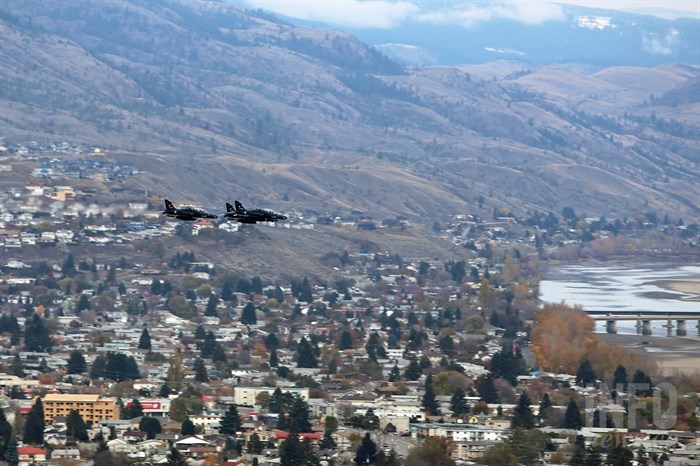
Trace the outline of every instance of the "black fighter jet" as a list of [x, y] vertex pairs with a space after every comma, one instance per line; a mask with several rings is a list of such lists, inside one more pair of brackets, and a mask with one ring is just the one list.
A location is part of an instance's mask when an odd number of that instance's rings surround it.
[[165, 210], [161, 213], [168, 217], [173, 217], [180, 220], [189, 221], [194, 221], [200, 219], [217, 219], [219, 215], [211, 214], [205, 210], [194, 206], [182, 206], [176, 209], [170, 200], [165, 199]]
[[254, 224], [258, 222], [275, 222], [279, 220], [286, 220], [288, 217], [268, 209], [258, 209], [246, 210], [240, 202], [236, 200], [235, 203], [235, 209], [230, 203], [226, 203], [227, 212], [224, 215], [225, 218], [243, 223]]

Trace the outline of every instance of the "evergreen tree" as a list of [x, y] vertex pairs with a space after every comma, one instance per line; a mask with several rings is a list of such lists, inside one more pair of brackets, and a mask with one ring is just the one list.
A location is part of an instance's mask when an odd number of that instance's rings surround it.
[[210, 317], [218, 317], [218, 313], [217, 308], [219, 303], [219, 299], [212, 293], [209, 297], [206, 307], [204, 315]]
[[220, 423], [220, 427], [219, 432], [226, 435], [235, 436], [237, 432], [241, 430], [241, 420], [236, 405], [232, 403], [222, 417]]
[[496, 390], [494, 382], [490, 373], [479, 378], [478, 390], [480, 395], [481, 400], [487, 403], [499, 403], [499, 396]]
[[365, 346], [369, 359], [370, 359], [376, 362], [379, 355], [378, 351], [382, 346], [377, 332], [372, 332], [369, 337], [367, 342]]
[[548, 414], [553, 405], [549, 396], [548, 393], [545, 393], [542, 398], [540, 403], [538, 417], [541, 422]]
[[71, 410], [66, 420], [66, 426], [67, 430], [66, 434], [68, 438], [74, 442], [80, 441], [84, 442], [88, 440], [88, 436], [86, 424], [79, 412], [76, 410]]
[[148, 439], [154, 439], [157, 434], [162, 432], [162, 426], [160, 422], [156, 417], [150, 416], [145, 416], [141, 418], [139, 425], [139, 430], [146, 433]]
[[297, 367], [302, 368], [314, 368], [318, 367], [317, 359], [312, 346], [303, 336], [299, 343], [297, 350]]
[[320, 443], [320, 448], [325, 449], [330, 449], [332, 450], [337, 448], [336, 442], [332, 434], [337, 430], [338, 426], [338, 420], [333, 416], [326, 416], [324, 420], [324, 435]]
[[395, 364], [391, 370], [389, 376], [389, 382], [394, 382], [399, 380], [401, 376], [400, 371], [396, 363]]
[[201, 358], [198, 358], [194, 364], [195, 375], [194, 380], [201, 383], [207, 383], [209, 380], [208, 374], [204, 362]]
[[288, 393], [283, 393], [279, 387], [276, 387], [271, 398], [269, 403], [268, 408], [272, 413], [282, 413], [286, 411], [289, 404], [291, 404], [291, 395]]
[[614, 372], [613, 388], [617, 390], [619, 385], [621, 387], [622, 391], [627, 392], [628, 378], [626, 369], [623, 365], [618, 365]]
[[91, 304], [90, 305], [90, 300], [87, 294], [81, 294], [76, 305], [75, 310], [76, 313], [81, 313], [79, 312], [90, 310]]
[[588, 359], [584, 359], [580, 364], [576, 374], [576, 378], [575, 382], [577, 386], [584, 387], [588, 385], [592, 385], [596, 383], [596, 376]]
[[140, 374], [137, 363], [133, 357], [120, 353], [109, 352], [104, 355], [97, 356], [94, 361], [90, 373], [91, 378], [105, 378], [115, 380], [119, 382], [126, 380], [132, 380], [140, 378]]
[[181, 430], [181, 434], [184, 436], [191, 436], [196, 434], [196, 429], [194, 424], [187, 416], [182, 423]]
[[585, 464], [586, 451], [585, 446], [585, 440], [582, 435], [577, 435], [575, 441], [574, 447], [571, 458], [570, 462], [570, 466], [584, 466]]
[[637, 369], [633, 375], [632, 382], [635, 386], [635, 390], [637, 395], [642, 396], [652, 396], [652, 385], [650, 377], [641, 370]]
[[320, 448], [323, 449], [333, 450], [337, 448], [337, 444], [333, 437], [332, 433], [326, 429], [322, 438], [319, 445]]
[[609, 452], [606, 459], [606, 464], [610, 466], [631, 466], [634, 459], [633, 452], [622, 443], [624, 442], [615, 442], [614, 446]]
[[319, 466], [320, 464], [319, 459], [315, 452], [313, 447], [308, 439], [303, 442], [300, 441], [298, 436], [290, 434], [286, 440], [280, 445], [280, 466]]
[[275, 333], [269, 333], [265, 338], [264, 343], [268, 351], [279, 349], [280, 345], [280, 341], [278, 337], [277, 337]]
[[166, 398], [170, 395], [171, 391], [171, 389], [167, 383], [167, 382], [162, 384], [159, 390], [158, 395], [160, 398]]
[[25, 377], [24, 367], [23, 363], [19, 354], [16, 354], [13, 359], [12, 366], [11, 364], [12, 372], [15, 376], [22, 378]]
[[19, 457], [17, 449], [18, 447], [18, 443], [15, 437], [11, 437], [9, 441], [5, 452], [4, 459], [8, 462], [9, 466], [17, 466], [19, 462]]
[[518, 350], [515, 354], [511, 346], [506, 344], [501, 350], [494, 355], [489, 366], [493, 379], [504, 378], [513, 386], [517, 385], [517, 376], [524, 372], [523, 368], [524, 364], [522, 356]]
[[253, 433], [250, 437], [248, 445], [248, 453], [253, 454], [258, 454], [262, 453], [264, 445], [260, 438], [260, 437], [257, 433]]
[[208, 331], [201, 346], [201, 358], [213, 358], [214, 355], [218, 346], [216, 338], [213, 332]]
[[143, 407], [138, 399], [134, 398], [127, 409], [127, 419], [132, 419], [143, 416]]
[[269, 361], [269, 363], [268, 363], [271, 368], [275, 368], [279, 366], [278, 356], [277, 353], [276, 349], [273, 349], [270, 354]]
[[195, 330], [194, 337], [196, 339], [202, 341], [206, 338], [206, 331], [204, 327], [200, 324], [199, 324]]
[[257, 319], [255, 307], [252, 302], [248, 302], [243, 309], [241, 316], [240, 322], [245, 325], [253, 325], [257, 324]]
[[530, 408], [531, 401], [525, 390], [521, 394], [515, 407], [511, 422], [511, 428], [515, 428], [532, 429], [535, 424], [535, 420]]
[[176, 391], [179, 391], [182, 386], [182, 382], [184, 377], [182, 366], [182, 362], [179, 353], [170, 358], [166, 381], [167, 385]]
[[374, 430], [378, 429], [380, 422], [379, 418], [374, 412], [373, 408], [368, 408], [361, 420], [361, 428], [367, 430]]
[[309, 408], [307, 403], [300, 396], [295, 395], [289, 410], [289, 429], [290, 433], [297, 433], [312, 432], [312, 425], [309, 418]]
[[421, 377], [422, 373], [422, 369], [416, 360], [412, 359], [404, 372], [404, 376], [407, 380], [412, 381], [416, 381]]
[[340, 351], [345, 350], [352, 349], [353, 347], [352, 337], [349, 331], [345, 330], [343, 330], [338, 348]]
[[163, 287], [162, 284], [163, 283], [159, 280], [154, 278], [152, 281], [150, 290], [150, 294], [155, 296], [160, 295], [161, 295]]
[[465, 398], [466, 394], [464, 390], [460, 387], [457, 387], [452, 394], [451, 398], [450, 405], [454, 417], [461, 417], [469, 412], [469, 406]]
[[450, 335], [444, 335], [439, 341], [439, 346], [441, 350], [446, 356], [451, 357], [454, 351], [454, 341]]
[[49, 369], [48, 364], [45, 358], [42, 357], [42, 358], [39, 364], [38, 369], [41, 373], [45, 373], [44, 374], [49, 372]]
[[576, 402], [573, 398], [570, 398], [565, 414], [564, 425], [564, 429], [570, 429], [579, 430], [583, 427], [583, 423], [578, 404]]
[[73, 254], [69, 253], [66, 257], [63, 264], [61, 269], [61, 273], [65, 276], [69, 277], [74, 275], [77, 271]]
[[170, 449], [167, 459], [167, 466], [187, 466], [187, 460], [173, 445]]
[[263, 287], [261, 278], [258, 276], [254, 276], [251, 281], [251, 291], [255, 294], [262, 295], [263, 293]]
[[32, 352], [50, 352], [53, 344], [48, 328], [46, 326], [42, 317], [35, 313], [34, 313], [30, 319], [26, 319], [24, 335], [26, 350]]
[[87, 364], [85, 358], [79, 350], [74, 350], [70, 353], [67, 365], [67, 374], [80, 374], [84, 373], [87, 369]]
[[45, 425], [43, 404], [41, 398], [38, 398], [26, 417], [24, 428], [24, 434], [23, 439], [24, 443], [39, 445], [43, 444], [44, 438], [44, 431]]
[[327, 373], [332, 375], [336, 373], [338, 368], [338, 362], [336, 357], [332, 357], [329, 361], [328, 364], [328, 368]]
[[149, 350], [152, 348], [150, 335], [148, 330], [145, 326], [143, 329], [139, 340], [138, 349]]
[[427, 414], [432, 416], [440, 414], [440, 410], [436, 398], [432, 381], [432, 375], [429, 374], [426, 379], [424, 387], [424, 395], [422, 399], [422, 405]]
[[371, 440], [370, 434], [368, 431], [363, 438], [361, 443], [357, 450], [354, 460], [356, 465], [360, 466], [365, 465], [375, 464], [377, 457], [377, 448], [376, 443]]
[[226, 364], [228, 360], [227, 355], [226, 357], [226, 352], [223, 346], [217, 343], [216, 347], [212, 356], [212, 362], [217, 363], [221, 363]]
[[603, 462], [600, 449], [597, 445], [591, 444], [586, 450], [586, 457], [585, 461], [584, 466], [603, 466]]
[[3, 410], [0, 408], [0, 458], [4, 458], [9, 445], [12, 438], [12, 425], [8, 421]]

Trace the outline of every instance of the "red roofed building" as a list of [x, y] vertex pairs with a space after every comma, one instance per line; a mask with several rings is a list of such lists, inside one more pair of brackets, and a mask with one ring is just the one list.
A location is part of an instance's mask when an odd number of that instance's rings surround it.
[[29, 466], [36, 463], [45, 462], [46, 460], [47, 451], [38, 447], [28, 446], [17, 447], [18, 457], [19, 459], [18, 466]]

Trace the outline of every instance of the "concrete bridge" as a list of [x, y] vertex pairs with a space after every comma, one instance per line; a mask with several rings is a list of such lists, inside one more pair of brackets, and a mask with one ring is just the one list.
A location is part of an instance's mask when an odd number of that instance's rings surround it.
[[676, 336], [687, 336], [687, 320], [697, 321], [696, 327], [698, 336], [700, 336], [700, 303], [698, 312], [651, 311], [600, 311], [590, 310], [585, 312], [594, 320], [606, 322], [606, 331], [609, 333], [617, 333], [617, 321], [622, 320], [637, 320], [636, 329], [638, 334], [645, 335], [652, 335], [652, 330], [651, 322], [655, 320], [667, 321], [666, 327], [668, 336], [672, 336], [674, 327], [676, 330]]

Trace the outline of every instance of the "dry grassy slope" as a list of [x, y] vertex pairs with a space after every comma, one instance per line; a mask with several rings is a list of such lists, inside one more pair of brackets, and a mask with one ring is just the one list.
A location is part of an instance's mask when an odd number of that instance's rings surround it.
[[[196, 1], [167, 3], [119, 0], [93, 3], [39, 1], [33, 2], [0, 1], [2, 8], [33, 17], [43, 31], [0, 22], [0, 59], [11, 66], [0, 68], [0, 135], [14, 141], [65, 141], [98, 144], [147, 172], [133, 182], [160, 196], [194, 200], [213, 208], [234, 197], [285, 210], [308, 207], [321, 211], [354, 208], [377, 213], [379, 219], [404, 214], [427, 224], [467, 210], [487, 216], [494, 207], [505, 207], [519, 213], [534, 209], [559, 213], [565, 204], [592, 215], [632, 215], [654, 209], [684, 216], [699, 214], [692, 183], [700, 173], [691, 153], [697, 146], [697, 123], [692, 120], [694, 105], [643, 106], [648, 94], [663, 95], [699, 76], [698, 68], [680, 65], [653, 70], [620, 68], [587, 76], [559, 66], [544, 67], [516, 79], [518, 68], [508, 61], [480, 67], [424, 69], [398, 75], [378, 71], [384, 63], [351, 36], [271, 23], [221, 5]], [[623, 117], [627, 113], [639, 116], [682, 114], [689, 131], [680, 137]], [[594, 120], [618, 116], [619, 129]], [[475, 207], [479, 195], [486, 198], [484, 209]]]
[[321, 258], [330, 254], [341, 254], [346, 250], [351, 253], [362, 251], [376, 252], [387, 251], [405, 258], [446, 261], [466, 258], [466, 250], [434, 236], [417, 225], [408, 226], [404, 231], [389, 230], [359, 231], [352, 227], [332, 226], [317, 226], [314, 230], [296, 229], [258, 225], [245, 225], [238, 237], [244, 237], [240, 243], [232, 244], [223, 239], [217, 240], [203, 238], [191, 243], [176, 238], [163, 240], [166, 247], [166, 259], [177, 252], [194, 251], [198, 260], [211, 261], [221, 270], [251, 278], [256, 275], [268, 280], [279, 280], [283, 283], [288, 283], [289, 278], [309, 277], [315, 281], [330, 282], [344, 277], [331, 264], [322, 262]]

